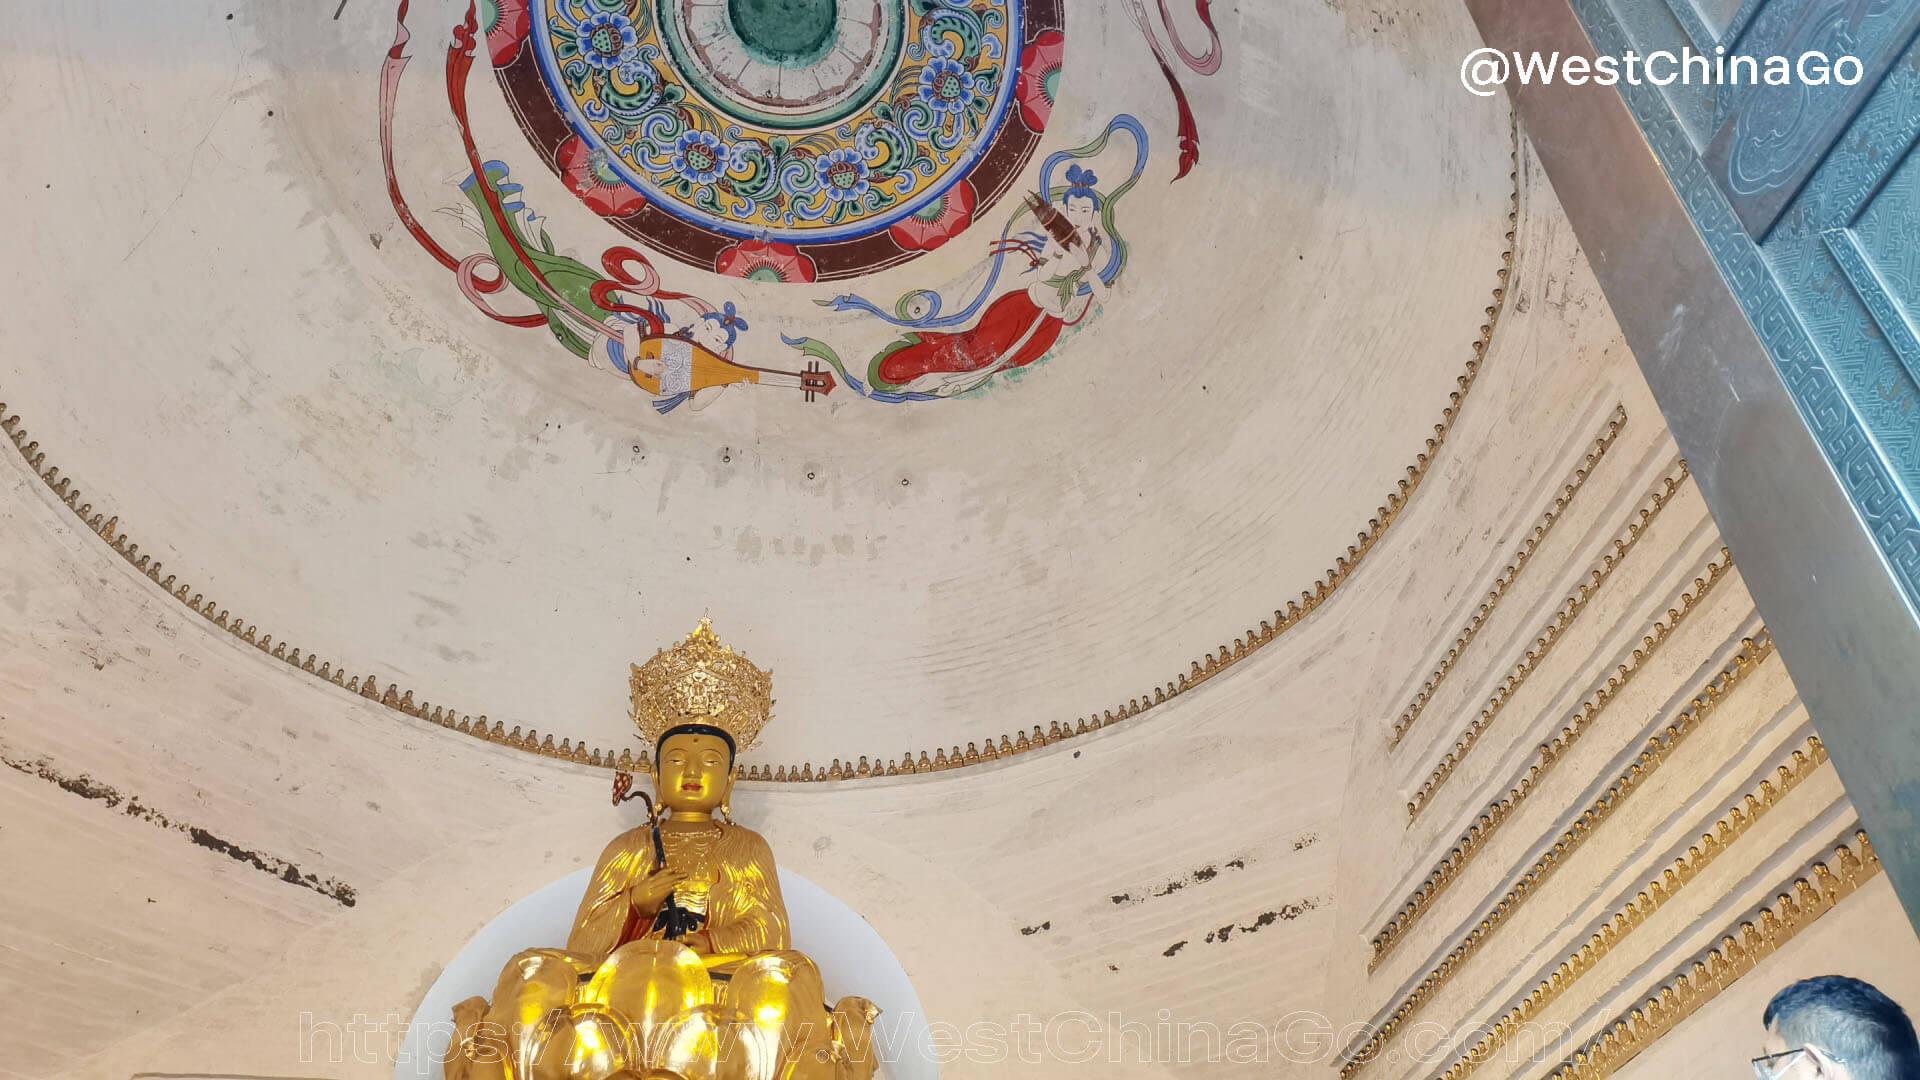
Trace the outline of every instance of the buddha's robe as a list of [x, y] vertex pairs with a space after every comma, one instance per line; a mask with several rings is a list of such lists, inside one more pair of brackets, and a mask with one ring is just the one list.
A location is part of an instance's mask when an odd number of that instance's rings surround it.
[[[705, 844], [698, 835], [679, 838], [666, 831], [669, 866], [685, 866], [691, 874], [678, 890], [683, 906], [705, 907], [706, 928], [679, 940], [702, 955], [755, 954], [790, 949], [789, 927], [771, 849], [758, 833], [741, 826], [716, 823], [717, 830]], [[657, 860], [650, 827], [642, 826], [619, 835], [603, 850], [576, 917], [567, 952], [602, 960], [622, 944], [657, 934], [653, 925], [658, 912], [637, 910], [625, 900], [626, 888], [655, 872]]]

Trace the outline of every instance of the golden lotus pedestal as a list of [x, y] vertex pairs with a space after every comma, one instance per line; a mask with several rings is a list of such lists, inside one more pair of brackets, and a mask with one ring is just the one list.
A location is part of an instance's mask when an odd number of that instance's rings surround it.
[[877, 1068], [869, 1033], [879, 1010], [864, 998], [846, 997], [829, 1010], [818, 969], [806, 955], [790, 950], [759, 954], [716, 974], [690, 949], [673, 941], [639, 940], [621, 946], [596, 968], [564, 950], [529, 949], [507, 965], [494, 999], [506, 1007], [493, 1009], [482, 998], [470, 998], [453, 1009], [459, 1035], [446, 1061], [447, 1080], [870, 1080]]

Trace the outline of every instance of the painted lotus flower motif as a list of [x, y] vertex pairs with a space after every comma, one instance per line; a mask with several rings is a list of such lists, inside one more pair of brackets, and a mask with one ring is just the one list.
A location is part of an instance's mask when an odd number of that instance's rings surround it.
[[975, 77], [961, 64], [948, 56], [934, 56], [921, 72], [917, 94], [919, 99], [937, 111], [948, 114], [959, 114], [971, 105], [978, 95]]
[[1052, 109], [1057, 99], [1065, 51], [1064, 34], [1050, 29], [1042, 34], [1022, 53], [1020, 74], [1015, 89], [1024, 120], [1035, 132], [1044, 132], [1049, 121]]
[[625, 217], [637, 212], [646, 204], [645, 195], [629, 185], [609, 167], [604, 150], [590, 147], [578, 136], [569, 136], [558, 152], [558, 161], [566, 186], [590, 208], [600, 215], [610, 217]]
[[816, 269], [812, 260], [790, 244], [754, 239], [743, 242], [723, 252], [717, 259], [716, 270], [723, 275], [754, 280], [793, 283], [809, 283], [815, 281]]
[[890, 235], [902, 249], [917, 251], [931, 251], [971, 226], [976, 205], [976, 195], [969, 183], [963, 180], [954, 184], [939, 198], [929, 203], [909, 217], [890, 227]]
[[715, 182], [726, 172], [729, 154], [721, 139], [711, 132], [698, 129], [684, 133], [676, 143], [672, 156], [673, 169], [683, 178], [697, 186]]
[[829, 197], [841, 203], [859, 202], [870, 191], [869, 169], [856, 148], [842, 147], [830, 152], [821, 159], [819, 175]]
[[502, 67], [516, 57], [530, 30], [529, 0], [481, 0], [479, 23], [486, 37], [490, 57], [494, 65]]
[[580, 23], [576, 30], [576, 37], [581, 56], [589, 66], [605, 70], [612, 70], [630, 57], [637, 48], [637, 33], [631, 21], [623, 14], [598, 12]]

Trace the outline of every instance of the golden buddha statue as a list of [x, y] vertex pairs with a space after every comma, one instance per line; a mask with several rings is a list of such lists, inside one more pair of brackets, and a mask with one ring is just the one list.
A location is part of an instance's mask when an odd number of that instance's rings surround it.
[[706, 619], [683, 641], [631, 670], [632, 718], [652, 747], [654, 791], [649, 822], [617, 837], [602, 851], [564, 949], [532, 949], [516, 955], [503, 969], [491, 1001], [472, 997], [454, 1008], [458, 1036], [445, 1061], [448, 1080], [870, 1080], [877, 1068], [869, 1035], [879, 1010], [864, 998], [848, 997], [829, 1009], [820, 973], [809, 957], [791, 949], [788, 920], [771, 851], [760, 834], [732, 822], [728, 806], [738, 752], [750, 748], [771, 716], [771, 675], [721, 644]]

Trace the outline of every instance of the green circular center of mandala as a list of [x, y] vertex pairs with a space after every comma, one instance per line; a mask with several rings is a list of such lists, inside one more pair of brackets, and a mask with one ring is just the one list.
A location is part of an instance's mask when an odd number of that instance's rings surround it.
[[751, 56], [759, 60], [779, 67], [804, 67], [818, 61], [835, 39], [838, 16], [838, 0], [727, 0], [727, 11], [731, 26]]
[[[651, 6], [654, 16], [642, 26], [642, 44], [656, 34], [666, 50], [670, 81], [683, 81], [702, 104], [710, 105], [746, 127], [784, 131], [828, 129], [887, 99], [890, 81], [899, 72], [902, 51], [930, 22], [948, 24], [980, 54], [1002, 46], [988, 39], [1005, 35], [1006, 14], [956, 14], [941, 0], [930, 0], [942, 15], [909, 10], [909, 0], [644, 0], [638, 11]], [[546, 0], [564, 5], [583, 0]]]

